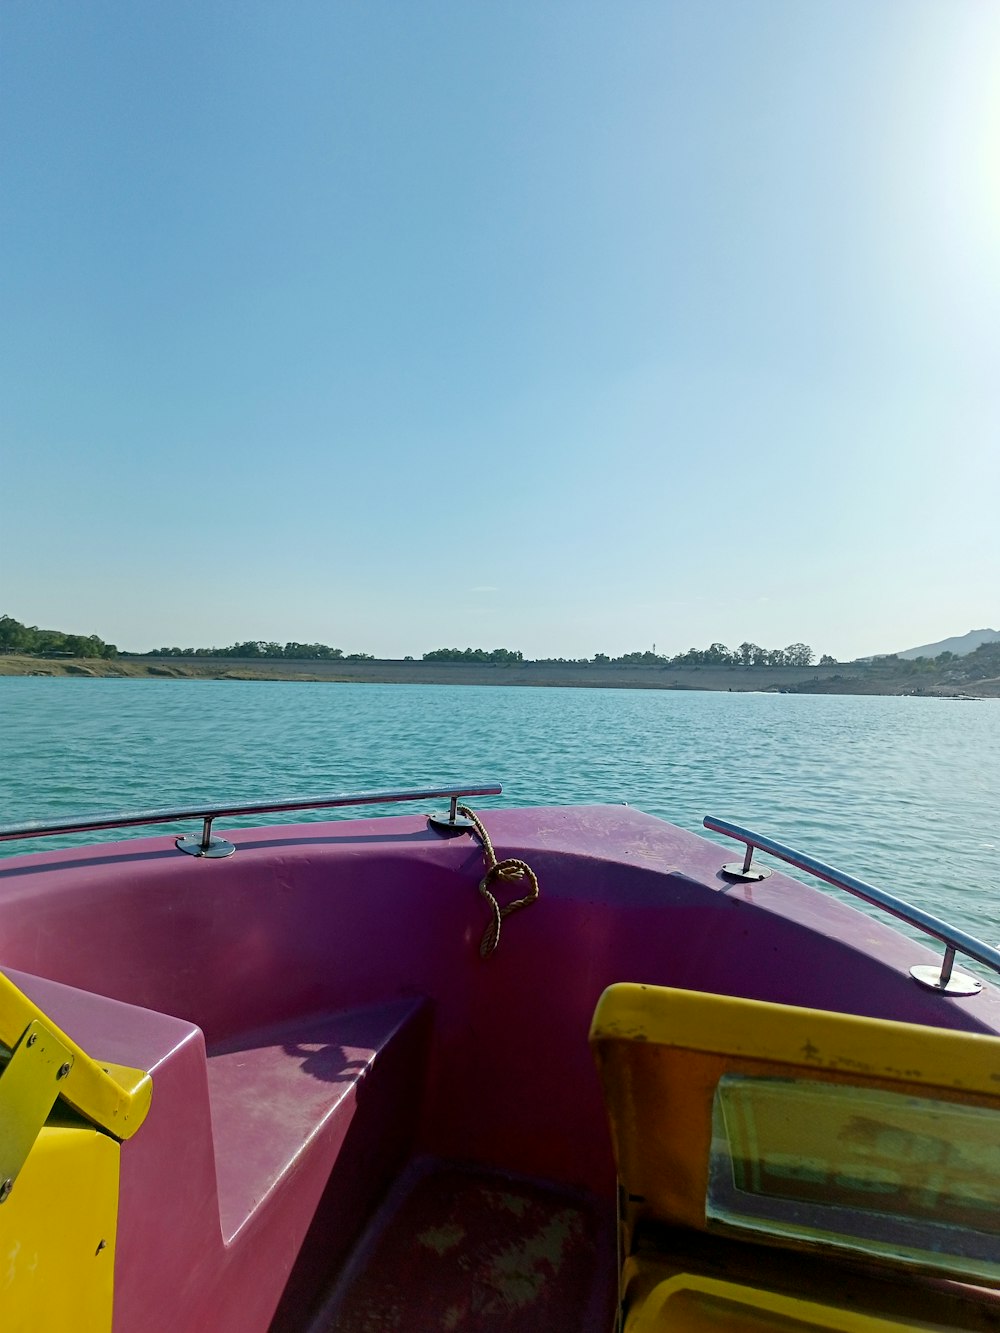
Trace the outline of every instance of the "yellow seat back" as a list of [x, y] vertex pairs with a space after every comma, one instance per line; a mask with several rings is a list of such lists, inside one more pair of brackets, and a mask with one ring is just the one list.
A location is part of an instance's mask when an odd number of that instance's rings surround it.
[[[1000, 1287], [1000, 1039], [653, 986], [617, 985], [604, 992], [590, 1032], [610, 1118], [621, 1189], [625, 1285], [652, 1300], [647, 1274], [641, 1274], [644, 1238], [665, 1225], [717, 1237], [785, 1247], [832, 1258], [862, 1255], [887, 1271], [914, 1270]], [[658, 1295], [662, 1306], [712, 1308], [716, 1298], [681, 1293]], [[630, 1328], [653, 1328], [634, 1311]]]

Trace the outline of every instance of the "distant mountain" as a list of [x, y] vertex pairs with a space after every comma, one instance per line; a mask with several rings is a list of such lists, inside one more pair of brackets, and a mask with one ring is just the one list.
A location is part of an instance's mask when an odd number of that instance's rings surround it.
[[901, 651], [896, 654], [899, 658], [912, 660], [921, 657], [933, 658], [946, 651], [951, 652], [958, 656], [964, 656], [974, 651], [982, 644], [1000, 641], [1000, 632], [992, 629], [972, 630], [963, 636], [954, 637], [938, 642]]

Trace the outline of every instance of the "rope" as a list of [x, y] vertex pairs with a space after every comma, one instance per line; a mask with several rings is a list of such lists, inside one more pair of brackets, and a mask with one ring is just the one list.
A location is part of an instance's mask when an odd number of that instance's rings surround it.
[[[539, 886], [537, 876], [525, 862], [517, 858], [498, 860], [488, 832], [482, 822], [473, 810], [463, 805], [457, 805], [457, 812], [469, 819], [482, 846], [487, 869], [478, 886], [479, 891], [491, 908], [492, 918], [481, 939], [479, 950], [481, 956], [485, 958], [495, 951], [499, 943], [502, 920], [515, 911], [536, 901], [539, 896]], [[496, 881], [512, 882], [525, 878], [529, 881], [529, 891], [522, 897], [501, 906], [490, 887]]]

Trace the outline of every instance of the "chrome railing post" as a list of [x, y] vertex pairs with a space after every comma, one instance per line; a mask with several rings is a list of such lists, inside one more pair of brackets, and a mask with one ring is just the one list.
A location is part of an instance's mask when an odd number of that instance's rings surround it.
[[209, 814], [204, 816], [202, 834], [200, 839], [190, 836], [177, 837], [175, 844], [178, 849], [193, 856], [214, 859], [222, 859], [235, 853], [236, 849], [235, 845], [224, 839], [213, 837], [211, 831], [215, 815]]
[[975, 978], [954, 969], [956, 951], [1000, 973], [1000, 949], [990, 946], [933, 915], [875, 887], [769, 838], [717, 818], [706, 816], [703, 821], [705, 829], [746, 844], [746, 856], [742, 865], [737, 862], [724, 864], [721, 869], [728, 878], [758, 880], [771, 873], [749, 869], [753, 851], [761, 851], [855, 896], [939, 941], [946, 947], [941, 966], [915, 965], [909, 969], [911, 975], [919, 984], [943, 994], [957, 996], [978, 994], [983, 985]]
[[940, 984], [945, 990], [952, 975], [956, 951], [954, 947], [949, 946], [945, 951], [940, 972]]
[[772, 873], [769, 868], [758, 866], [753, 868], [752, 863], [755, 846], [751, 841], [747, 841], [745, 857], [742, 865], [736, 862], [723, 864], [722, 873], [729, 878], [749, 882], [759, 882], [769, 877]]
[[470, 831], [474, 826], [471, 821], [458, 813], [458, 795], [453, 795], [450, 802], [449, 812], [447, 816], [434, 814], [428, 816], [428, 824], [437, 831], [445, 833]]

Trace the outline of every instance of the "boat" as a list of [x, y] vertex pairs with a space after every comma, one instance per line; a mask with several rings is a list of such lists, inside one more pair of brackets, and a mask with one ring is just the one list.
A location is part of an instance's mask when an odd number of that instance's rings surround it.
[[[148, 827], [143, 836], [17, 853], [0, 861], [0, 1240], [0, 1328], [135, 1333], [379, 1333], [383, 1330], [784, 1330], [998, 1329], [1000, 1324], [1000, 991], [986, 976], [1000, 970], [999, 951], [884, 892], [763, 835], [711, 817], [701, 837], [628, 806], [483, 808], [501, 785], [474, 781], [408, 790], [125, 812], [1, 828], [3, 841]], [[847, 891], [842, 898], [782, 872], [778, 860]], [[260, 823], [259, 816], [309, 810], [308, 823]], [[408, 807], [389, 816], [364, 809], [397, 801]]]

